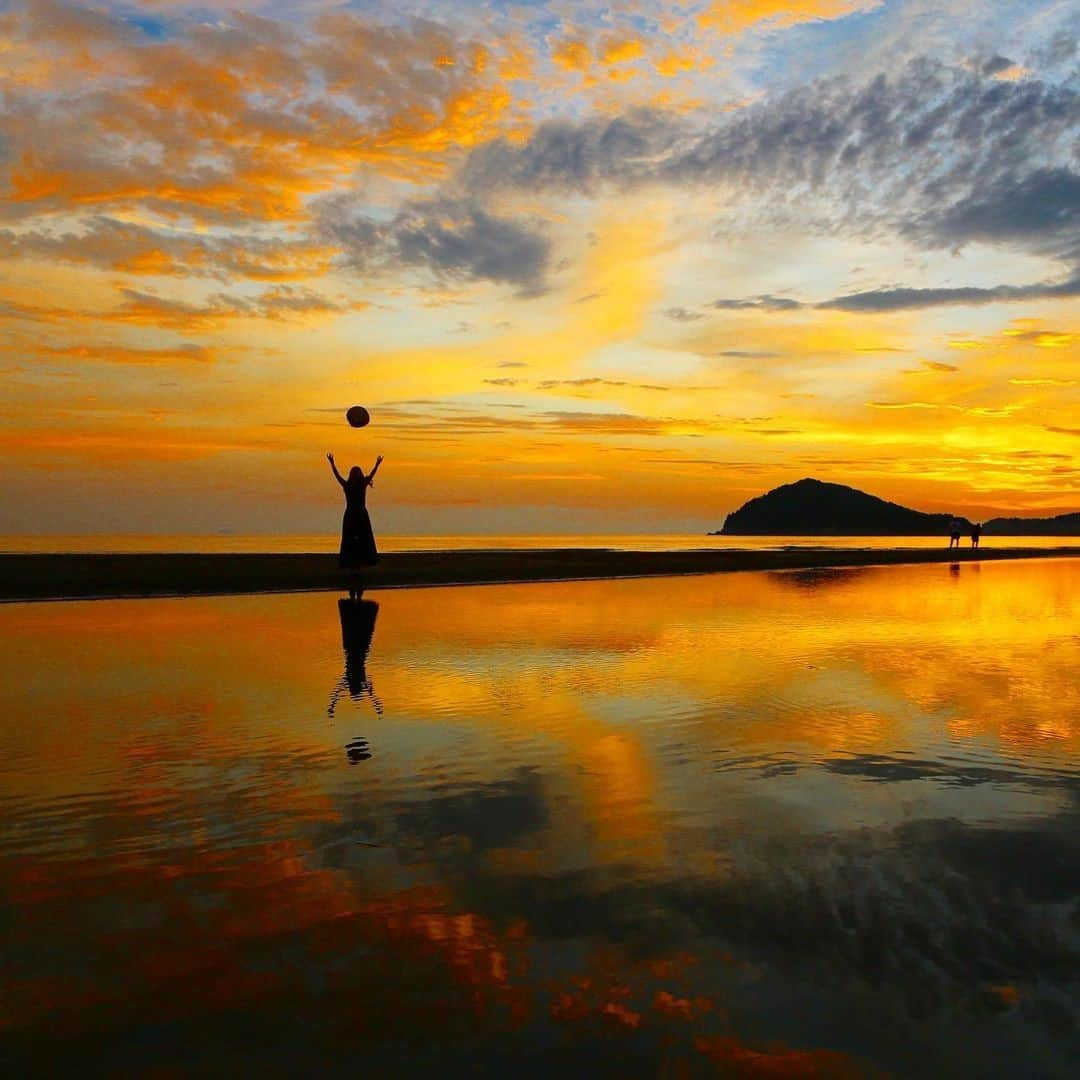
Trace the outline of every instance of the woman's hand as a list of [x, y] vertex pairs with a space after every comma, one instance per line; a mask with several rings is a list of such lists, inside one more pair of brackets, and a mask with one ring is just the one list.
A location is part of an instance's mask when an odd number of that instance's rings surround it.
[[335, 461], [333, 453], [331, 452], [326, 455], [327, 459], [331, 465], [334, 465]]

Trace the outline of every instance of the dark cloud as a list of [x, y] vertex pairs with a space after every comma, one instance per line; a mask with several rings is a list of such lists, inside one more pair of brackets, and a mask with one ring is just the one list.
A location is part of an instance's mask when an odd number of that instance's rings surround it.
[[780, 353], [766, 351], [752, 350], [743, 350], [734, 349], [730, 350], [717, 351], [714, 355], [728, 358], [741, 359], [774, 359], [780, 357]]
[[[1042, 299], [1059, 299], [1080, 296], [1080, 272], [1061, 281], [1036, 283], [1019, 286], [914, 288], [901, 286], [838, 296], [815, 304], [765, 295], [739, 299], [724, 299], [713, 302], [710, 306], [722, 310], [759, 310], [776, 312], [811, 308], [846, 311], [870, 314], [944, 306], [970, 306]], [[715, 355], [738, 357], [752, 355], [737, 350], [730, 350]], [[896, 351], [892, 350], [863, 350], [868, 351]]]
[[915, 374], [924, 375], [928, 372], [953, 373], [959, 370], [957, 366], [943, 362], [924, 359], [920, 361], [920, 366], [915, 368], [907, 368], [901, 369], [902, 373], [907, 374]]
[[1014, 62], [1008, 58], [1000, 55], [997, 55], [984, 61], [979, 65], [979, 69], [982, 74], [991, 77], [1009, 69], [1014, 66]]
[[523, 295], [536, 295], [543, 291], [543, 281], [550, 254], [550, 240], [525, 225], [493, 215], [470, 200], [434, 200], [408, 204], [386, 223], [355, 212], [348, 196], [326, 200], [319, 211], [322, 236], [340, 246], [352, 266], [364, 271], [384, 267], [422, 267], [442, 278], [480, 280], [515, 285]]
[[461, 180], [467, 190], [490, 190], [502, 188], [555, 191], [568, 193], [591, 192], [606, 184], [622, 187], [654, 178], [660, 162], [678, 145], [684, 126], [661, 111], [641, 110], [613, 119], [591, 119], [577, 123], [553, 121], [543, 125], [522, 145], [500, 138], [472, 152], [462, 171]]
[[671, 307], [664, 310], [663, 314], [670, 319], [681, 322], [690, 322], [699, 320], [704, 318], [704, 313], [692, 311], [684, 307]]
[[805, 306], [800, 302], [787, 298], [764, 294], [749, 298], [737, 299], [719, 299], [712, 302], [709, 306], [719, 310], [738, 310], [755, 309], [771, 311], [784, 311], [795, 310]]
[[1075, 339], [1080, 335], [1048, 327], [1037, 326], [1026, 330], [1014, 328], [1010, 328], [1008, 332], [1008, 338], [1020, 341], [1029, 341], [1038, 344], [1066, 343]]
[[514, 222], [496, 217], [476, 207], [454, 208], [449, 219], [443, 218], [444, 209], [436, 205], [432, 210], [419, 209], [399, 216], [394, 235], [394, 242], [399, 256], [405, 264], [423, 265], [439, 273], [514, 284], [530, 291], [537, 291], [547, 262], [550, 244], [546, 239]]
[[1042, 168], [1020, 176], [1006, 175], [998, 177], [990, 188], [981, 188], [955, 203], [940, 215], [928, 217], [918, 227], [946, 244], [961, 244], [973, 241], [996, 243], [1016, 243], [1023, 246], [1074, 257], [1080, 249], [1080, 174], [1066, 168]]
[[[1077, 296], [1080, 289], [1080, 175], [1075, 171], [1080, 95], [1073, 85], [1028, 78], [1010, 82], [996, 77], [1014, 65], [1006, 56], [992, 56], [978, 64], [953, 66], [926, 58], [915, 59], [894, 76], [880, 75], [861, 84], [842, 78], [824, 79], [722, 117], [706, 128], [655, 110], [639, 110], [617, 118], [545, 124], [522, 144], [499, 139], [472, 152], [457, 182], [475, 196], [507, 189], [591, 194], [652, 184], [722, 187], [760, 219], [782, 222], [794, 216], [826, 231], [896, 231], [923, 247], [955, 247], [974, 242], [999, 244], [1054, 257], [1068, 268], [1064, 280], [992, 287], [888, 288], [835, 297], [815, 306], [861, 312]], [[716, 310], [792, 311], [806, 305], [796, 299], [767, 295], [713, 301]], [[678, 322], [698, 317], [683, 307], [664, 312]], [[1062, 39], [1054, 47], [1063, 54], [1069, 44]]]
[[973, 305], [1039, 299], [1069, 298], [1080, 296], [1080, 274], [1059, 283], [1040, 283], [1024, 286], [1015, 286], [939, 288], [898, 288], [863, 292], [834, 298], [818, 304], [817, 308], [869, 313], [879, 313], [910, 309], [952, 305]]
[[1076, 35], [1068, 31], [1062, 30], [1056, 33], [1041, 47], [1034, 53], [1034, 60], [1041, 67], [1055, 67], [1071, 62], [1076, 55], [1078, 47], [1078, 43]]
[[1070, 175], [1080, 117], [1080, 94], [1073, 86], [1029, 78], [1013, 82], [997, 79], [999, 58], [989, 60], [989, 71], [920, 57], [892, 76], [880, 75], [860, 85], [843, 78], [825, 79], [718, 118], [711, 126], [692, 128], [686, 119], [647, 110], [614, 119], [543, 125], [521, 145], [500, 139], [472, 153], [459, 180], [471, 192], [519, 189], [592, 194], [648, 184], [723, 187], [737, 201], [744, 198], [761, 218], [795, 214], [825, 229], [887, 227], [904, 229], [927, 243], [960, 243], [977, 239], [1015, 243], [1063, 224], [1075, 224], [1075, 194]]

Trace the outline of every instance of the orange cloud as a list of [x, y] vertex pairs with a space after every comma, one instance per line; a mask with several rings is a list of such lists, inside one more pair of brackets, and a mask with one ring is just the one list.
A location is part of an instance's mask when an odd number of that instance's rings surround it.
[[609, 37], [602, 42], [599, 51], [599, 58], [601, 62], [608, 65], [619, 64], [641, 57], [644, 53], [644, 47], [640, 38], [632, 37]]
[[121, 364], [143, 366], [202, 364], [215, 363], [219, 358], [217, 350], [203, 345], [189, 344], [164, 348], [136, 348], [114, 344], [105, 344], [94, 346], [83, 345], [60, 347], [44, 347], [39, 350], [39, 354], [54, 359], [79, 361], [90, 363]]
[[95, 216], [78, 231], [58, 232], [54, 229], [0, 230], [0, 257], [55, 262], [103, 268], [141, 276], [212, 277], [240, 277], [258, 280], [293, 280], [321, 275], [329, 268], [335, 249], [308, 241], [263, 238], [248, 231], [224, 236], [211, 236], [203, 232], [156, 228], [108, 217]]
[[1017, 82], [1031, 74], [1031, 70], [1019, 64], [1013, 64], [993, 74], [993, 78], [999, 81], [1008, 82]]
[[700, 67], [709, 67], [712, 63], [707, 63], [690, 51], [680, 52], [673, 51], [664, 54], [654, 59], [653, 65], [658, 74], [666, 78], [672, 78]]
[[764, 23], [774, 27], [786, 27], [811, 21], [840, 19], [855, 12], [877, 7], [882, 0], [716, 0], [709, 9], [702, 14], [701, 20], [704, 25], [717, 27], [725, 32], [737, 34]]
[[64, 432], [35, 429], [0, 433], [0, 451], [17, 459], [24, 468], [28, 460], [40, 462], [43, 455], [54, 454], [76, 460], [80, 469], [96, 465], [112, 465], [130, 463], [133, 456], [138, 456], [140, 462], [179, 462], [196, 460], [227, 451], [248, 450], [259, 444], [242, 439], [207, 436], [190, 429], [166, 431], [156, 430], [150, 426], [140, 429], [131, 422], [113, 430]]
[[[306, 198], [352, 175], [360, 165], [405, 178], [431, 178], [447, 169], [446, 156], [513, 127], [513, 101], [490, 64], [490, 47], [458, 38], [428, 22], [404, 29], [375, 26], [354, 15], [336, 12], [302, 28], [239, 15], [223, 26], [195, 25], [182, 39], [160, 42], [143, 40], [102, 19], [85, 29], [76, 10], [58, 6], [47, 19], [32, 8], [6, 21], [13, 49], [49, 57], [44, 84], [4, 78], [9, 105], [0, 122], [11, 162], [9, 214], [53, 213], [80, 206], [111, 207], [137, 205], [172, 215], [189, 214], [203, 220], [303, 220]], [[60, 106], [52, 95], [68, 90], [63, 72], [77, 67], [81, 79]]]
[[570, 71], [584, 72], [589, 68], [592, 58], [588, 45], [580, 39], [567, 39], [553, 46], [551, 54], [552, 60], [559, 66]]

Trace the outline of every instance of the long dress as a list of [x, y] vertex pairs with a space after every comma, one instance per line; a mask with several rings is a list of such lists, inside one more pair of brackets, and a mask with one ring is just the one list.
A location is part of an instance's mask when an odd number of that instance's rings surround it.
[[366, 506], [366, 492], [369, 480], [365, 477], [357, 481], [347, 480], [342, 484], [347, 502], [343, 517], [339, 559], [340, 568], [356, 568], [374, 565], [379, 558], [370, 518]]

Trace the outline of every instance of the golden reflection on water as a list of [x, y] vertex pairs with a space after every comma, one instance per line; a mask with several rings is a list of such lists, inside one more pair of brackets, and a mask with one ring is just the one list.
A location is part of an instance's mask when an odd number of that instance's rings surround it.
[[[149, 1023], [195, 1038], [200, 1063], [219, 1061], [225, 1036], [213, 1017], [284, 1035], [298, 1009], [328, 1055], [361, 1029], [394, 1061], [418, 1030], [435, 1046], [506, 1033], [613, 1068], [606, 1040], [625, 1036], [646, 1059], [676, 1070], [710, 1064], [738, 1075], [848, 1075], [904, 1059], [885, 1033], [900, 1021], [841, 943], [879, 933], [859, 870], [908, 921], [939, 937], [991, 922], [992, 880], [974, 879], [975, 908], [944, 917], [926, 890], [961, 857], [977, 875], [982, 843], [1034, 829], [1055, 860], [1073, 829], [1080, 721], [1080, 562], [919, 567], [383, 592], [365, 639], [345, 655], [337, 599], [329, 595], [17, 605], [0, 608], [1, 752], [0, 882], [15, 960], [0, 977], [0, 1032], [32, 1041], [41, 1026], [63, 1015], [75, 1050]], [[776, 984], [793, 1000], [812, 990], [775, 958], [769, 935], [797, 933], [838, 943], [818, 961], [839, 972], [826, 997], [880, 1036], [820, 1038], [782, 1009], [764, 1013], [747, 988]], [[976, 1001], [1034, 1001], [979, 967], [918, 980], [919, 947], [892, 944], [891, 992], [969, 1011]], [[352, 762], [345, 748], [359, 737], [371, 754]], [[912, 1047], [934, 1040], [912, 1027]]]

